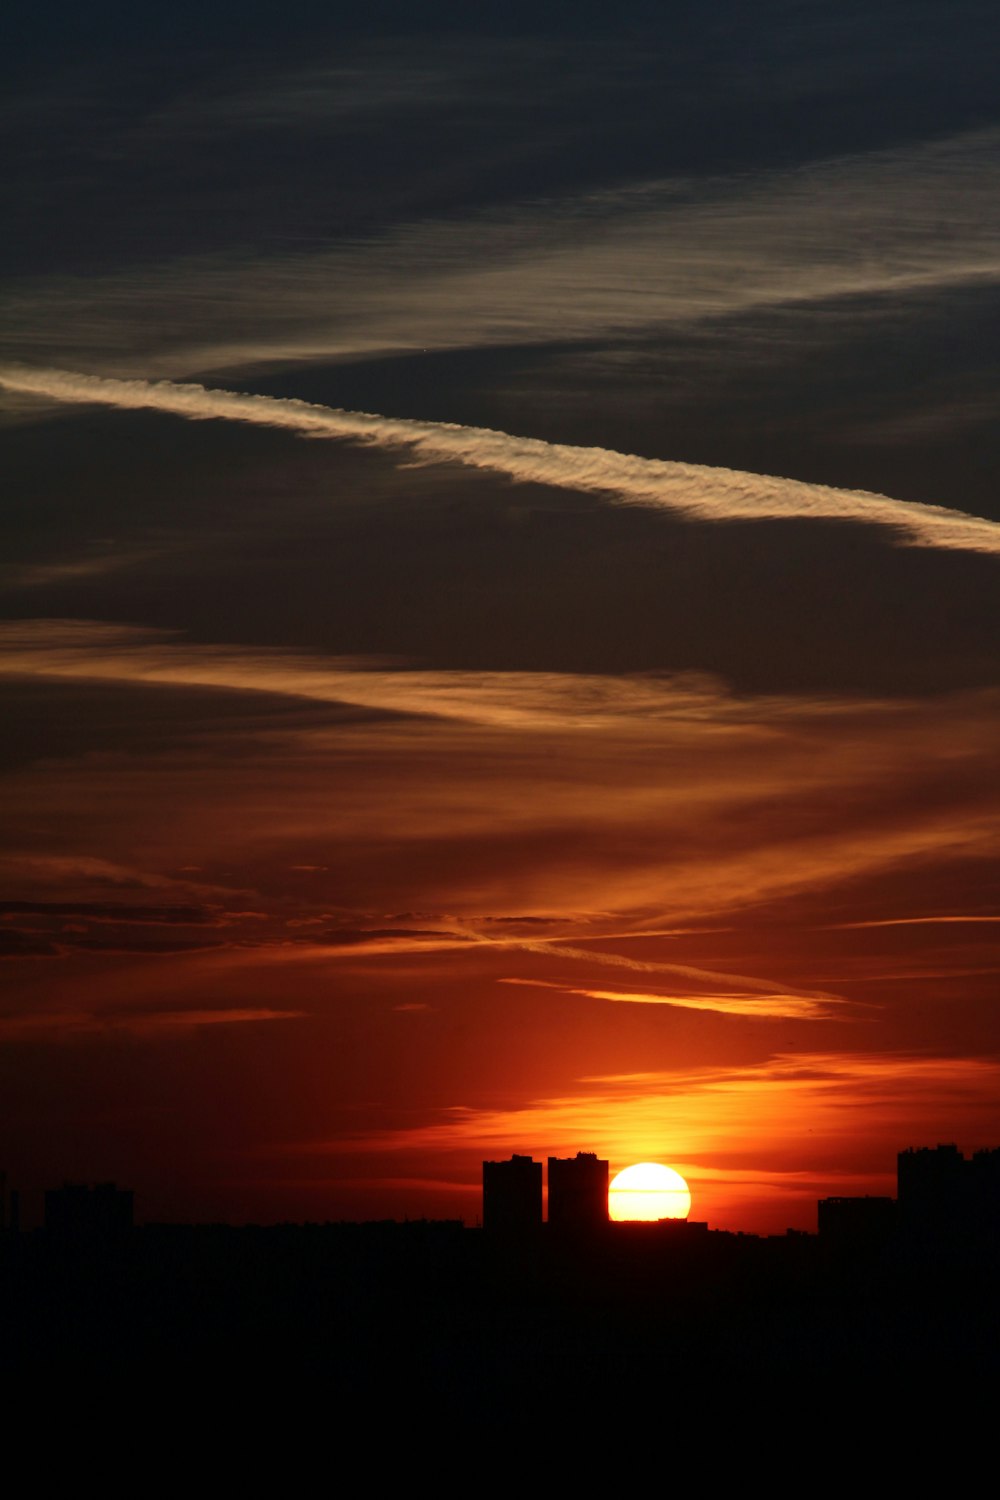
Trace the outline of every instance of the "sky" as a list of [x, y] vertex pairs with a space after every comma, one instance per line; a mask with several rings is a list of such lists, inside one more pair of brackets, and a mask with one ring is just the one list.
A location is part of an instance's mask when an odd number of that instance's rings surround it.
[[113, 1179], [134, 1189], [140, 1219], [253, 1221], [479, 1216], [482, 1159], [597, 1151], [616, 1169], [651, 1158], [686, 1175], [697, 1220], [761, 1233], [815, 1227], [818, 1196], [893, 1192], [899, 1149], [953, 1140], [966, 1152], [1000, 1144], [1000, 533], [997, 330], [1000, 313], [1000, 132], [993, 5], [769, 0], [755, 6], [334, 4], [19, 9], [3, 60], [0, 613], [0, 1165], [36, 1220], [45, 1186]]

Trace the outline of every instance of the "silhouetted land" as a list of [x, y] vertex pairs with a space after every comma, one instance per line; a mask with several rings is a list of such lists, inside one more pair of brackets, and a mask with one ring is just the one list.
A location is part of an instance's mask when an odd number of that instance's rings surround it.
[[764, 1239], [684, 1226], [611, 1225], [588, 1236], [558, 1236], [547, 1229], [518, 1241], [497, 1240], [457, 1223], [424, 1221], [255, 1228], [146, 1226], [108, 1243], [73, 1243], [42, 1231], [8, 1237], [0, 1252], [0, 1293], [5, 1365], [27, 1379], [201, 1381], [226, 1391], [241, 1381], [282, 1394], [296, 1382], [347, 1410], [375, 1401], [420, 1405], [458, 1421], [491, 1414], [595, 1407], [607, 1416], [639, 1405], [695, 1406], [709, 1391], [810, 1393], [876, 1387], [934, 1390], [995, 1380], [1000, 1371], [1000, 1303], [996, 1238], [920, 1241], [896, 1234], [875, 1245], [834, 1245], [810, 1234]]

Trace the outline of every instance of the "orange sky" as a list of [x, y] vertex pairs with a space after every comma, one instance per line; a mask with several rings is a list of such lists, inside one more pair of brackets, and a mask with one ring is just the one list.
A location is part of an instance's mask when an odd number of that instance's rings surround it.
[[[276, 654], [176, 647], [173, 642], [50, 626], [18, 644], [13, 682], [123, 716], [170, 710], [150, 743], [40, 760], [7, 774], [3, 789], [8, 901], [2, 915], [14, 1001], [0, 1020], [0, 1038], [24, 1135], [8, 1137], [38, 1178], [113, 1176], [138, 1183], [144, 1214], [252, 1217], [477, 1213], [482, 1157], [598, 1150], [616, 1169], [640, 1158], [667, 1161], [691, 1180], [695, 1214], [718, 1226], [773, 1230], [813, 1225], [817, 1195], [892, 1191], [895, 1152], [906, 1144], [956, 1137], [968, 1150], [997, 1133], [998, 1063], [981, 1049], [1000, 969], [1000, 921], [984, 907], [983, 881], [1000, 834], [994, 774], [1000, 719], [990, 692], [920, 700], [735, 696], [710, 679], [361, 671], [358, 695], [393, 707], [350, 716], [302, 698], [302, 670]], [[205, 674], [233, 678], [235, 720], [192, 724], [215, 709], [186, 684]], [[312, 658], [306, 672], [350, 702], [352, 668]]]

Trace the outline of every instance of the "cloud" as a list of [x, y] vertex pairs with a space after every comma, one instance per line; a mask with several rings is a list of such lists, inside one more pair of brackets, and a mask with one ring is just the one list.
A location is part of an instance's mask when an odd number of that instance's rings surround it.
[[[555, 938], [550, 940], [532, 941], [528, 939], [514, 940], [511, 944], [533, 953], [550, 953], [556, 956], [649, 973], [668, 973], [699, 982], [739, 984], [763, 995], [769, 995], [775, 987], [773, 981], [672, 962], [638, 959], [611, 952], [603, 952], [590, 948], [573, 947]], [[832, 1003], [836, 997], [802, 992], [799, 998]], [[639, 932], [632, 935], [638, 938], [646, 935]]]
[[199, 385], [117, 379], [8, 365], [0, 368], [0, 386], [65, 402], [104, 404], [121, 409], [153, 409], [194, 420], [220, 419], [280, 428], [308, 436], [351, 440], [392, 450], [405, 450], [422, 462], [455, 462], [507, 476], [514, 481], [599, 493], [622, 503], [666, 509], [696, 521], [837, 520], [885, 528], [898, 544], [1000, 555], [1000, 523], [942, 507], [770, 476], [638, 457], [598, 448], [577, 447], [456, 424], [420, 422], [328, 408], [301, 401], [207, 389]]
[[969, 924], [1000, 924], [1000, 915], [958, 914], [960, 915], [931, 915], [900, 917], [830, 924], [830, 930], [859, 930], [863, 929], [908, 926]]
[[[74, 904], [78, 913], [80, 901], [91, 903], [95, 893], [104, 890], [145, 892], [158, 892], [174, 898], [170, 907], [193, 910], [193, 902], [203, 899], [209, 902], [213, 921], [219, 924], [231, 920], [252, 918], [256, 913], [223, 909], [218, 900], [244, 899], [250, 893], [244, 890], [181, 878], [168, 874], [106, 859], [83, 851], [30, 851], [25, 847], [0, 850], [0, 888], [14, 890], [19, 894], [13, 899], [23, 900], [25, 891], [59, 891], [61, 900]], [[49, 898], [43, 895], [37, 898], [37, 905]], [[120, 903], [123, 912], [127, 904]]]
[[471, 939], [451, 931], [438, 929], [398, 928], [359, 928], [357, 929], [334, 929], [327, 932], [313, 935], [309, 941], [328, 941], [334, 944], [352, 947], [359, 944], [379, 943], [385, 940], [401, 939], [405, 941], [413, 939], [418, 940], [444, 938], [451, 947], [457, 941], [470, 941]]
[[125, 904], [79, 901], [50, 901], [4, 900], [0, 902], [0, 919], [28, 915], [53, 918], [77, 917], [100, 923], [136, 923], [146, 925], [185, 925], [216, 924], [219, 919], [218, 913], [199, 907], [155, 907]]
[[68, 952], [89, 953], [103, 955], [154, 956], [158, 957], [215, 951], [228, 945], [220, 939], [191, 939], [138, 937], [128, 934], [112, 937], [65, 930], [51, 934], [48, 944], [40, 943], [33, 949], [27, 943], [19, 947], [17, 933], [0, 932], [0, 955], [14, 958], [35, 956], [62, 957]]
[[114, 889], [157, 889], [178, 887], [182, 884], [153, 873], [146, 872], [86, 853], [62, 853], [11, 851], [0, 854], [0, 878], [44, 886], [61, 886], [78, 880], [90, 887], [104, 887]]
[[[370, 671], [354, 658], [314, 658], [269, 649], [188, 646], [162, 633], [85, 621], [34, 620], [0, 622], [1, 674], [220, 688], [365, 707], [396, 714], [425, 716], [493, 727], [520, 729], [613, 726], [652, 718], [704, 716], [716, 712], [718, 693], [711, 679], [694, 674], [620, 677], [542, 672]], [[298, 863], [299, 870], [322, 868]]]
[[[995, 129], [982, 129], [892, 149], [837, 156], [788, 170], [649, 178], [567, 193], [435, 222], [435, 207], [409, 222], [388, 222], [313, 255], [194, 254], [111, 274], [22, 281], [5, 318], [7, 347], [22, 357], [146, 368], [165, 375], [251, 367], [293, 360], [357, 359], [420, 351], [636, 340], [665, 329], [714, 323], [759, 308], [808, 308], [833, 299], [990, 283], [1000, 272], [997, 242], [999, 190]], [[401, 194], [390, 212], [413, 214], [412, 196]], [[726, 78], [727, 105], [732, 101], [733, 79]], [[386, 186], [375, 198], [386, 208]]]
[[[884, 903], [806, 914], [811, 929], [831, 917], [880, 917], [929, 907], [976, 910], [983, 886], [973, 863], [996, 853], [1000, 830], [995, 771], [1000, 725], [995, 691], [888, 701], [733, 695], [709, 679], [351, 669], [336, 658], [180, 642], [167, 636], [78, 622], [29, 621], [0, 625], [3, 670], [28, 677], [225, 688], [372, 706], [400, 717], [241, 735], [238, 759], [226, 724], [201, 742], [198, 755], [168, 739], [138, 755], [113, 735], [100, 753], [24, 765], [4, 779], [2, 809], [11, 854], [0, 858], [7, 897], [259, 909], [294, 920], [319, 918], [328, 943], [312, 945], [332, 958], [341, 928], [364, 929], [353, 952], [477, 948], [486, 937], [514, 938], [525, 953], [695, 981], [694, 989], [788, 993], [784, 977], [757, 985], [715, 963], [650, 969], [646, 953], [600, 955], [582, 945], [594, 937], [607, 949], [628, 938], [668, 941], [686, 921], [729, 922], [751, 903], [780, 900], [905, 867], [914, 872], [902, 906]], [[567, 926], [516, 929], [480, 920], [482, 912], [535, 912]], [[417, 909], [451, 914], [406, 924], [385, 914]], [[288, 871], [292, 863], [323, 866], [305, 877]], [[194, 864], [196, 885], [169, 873]], [[234, 896], [238, 886], [271, 895]], [[711, 939], [694, 937], [706, 958]]]
[[92, 547], [91, 551], [83, 557], [36, 564], [0, 563], [0, 587], [14, 592], [104, 576], [129, 569], [151, 560], [156, 554], [149, 549], [117, 550], [104, 553]]
[[253, 1024], [302, 1018], [308, 1013], [301, 1011], [248, 1007], [240, 1009], [174, 1009], [152, 1010], [133, 1013], [105, 1013], [86, 1011], [41, 1012], [0, 1017], [0, 1042], [55, 1041], [69, 1042], [82, 1037], [121, 1034], [141, 1039], [152, 1039], [181, 1036], [212, 1026]]
[[[317, 959], [343, 957], [350, 959], [442, 953], [466, 950], [502, 954], [519, 953], [593, 967], [610, 967], [650, 974], [666, 973], [706, 985], [713, 983], [744, 986], [746, 990], [681, 995], [673, 993], [600, 990], [537, 979], [501, 976], [499, 983], [534, 987], [609, 1001], [663, 1005], [749, 1017], [813, 1020], [836, 1018], [843, 1001], [839, 996], [787, 986], [780, 990], [775, 981], [672, 962], [634, 958], [614, 952], [573, 946], [573, 939], [555, 937], [540, 942], [527, 936], [497, 935], [477, 929], [472, 922], [456, 923], [456, 930], [391, 929], [315, 932], [310, 925], [299, 944], [280, 943], [269, 956], [280, 963], [315, 963]], [[260, 962], [259, 949], [245, 949], [231, 954], [233, 963]], [[620, 932], [604, 934], [605, 941], [625, 942], [649, 936], [641, 931], [633, 934]], [[577, 919], [563, 918], [563, 925], [579, 926]]]
[[655, 1005], [717, 1013], [749, 1019], [829, 1020], [837, 1017], [836, 1006], [843, 1003], [833, 997], [822, 999], [791, 993], [680, 995], [645, 991], [641, 992], [569, 987], [543, 981], [519, 978], [503, 978], [499, 981], [506, 984], [536, 986], [559, 990], [566, 994], [618, 1003]]
[[993, 1058], [945, 1057], [890, 1052], [849, 1054], [805, 1053], [779, 1054], [762, 1064], [695, 1068], [583, 1078], [579, 1095], [542, 1099], [511, 1109], [447, 1108], [437, 1122], [374, 1134], [367, 1143], [371, 1150], [451, 1148], [502, 1146], [505, 1141], [533, 1141], [535, 1150], [567, 1149], [585, 1137], [619, 1159], [637, 1150], [639, 1140], [656, 1143], [658, 1155], [669, 1140], [674, 1155], [689, 1163], [723, 1148], [735, 1155], [733, 1144], [751, 1127], [762, 1157], [777, 1145], [784, 1151], [797, 1130], [821, 1138], [856, 1137], [865, 1116], [895, 1129], [936, 1105], [939, 1112], [970, 1103], [992, 1113], [1000, 1080], [1000, 1062]]
[[580, 1078], [574, 1091], [535, 1099], [510, 1107], [451, 1106], [414, 1125], [275, 1147], [275, 1154], [338, 1158], [367, 1152], [372, 1163], [395, 1156], [401, 1165], [417, 1154], [440, 1170], [452, 1163], [525, 1152], [538, 1158], [589, 1149], [609, 1158], [614, 1170], [636, 1160], [663, 1160], [682, 1172], [692, 1188], [695, 1218], [766, 1232], [781, 1231], [792, 1209], [801, 1223], [810, 1220], [817, 1197], [843, 1191], [891, 1192], [895, 1155], [903, 1146], [955, 1138], [976, 1143], [994, 1138], [1000, 1063], [995, 1057], [941, 1056], [897, 1051], [882, 1053], [781, 1052], [754, 1064], [693, 1067]]

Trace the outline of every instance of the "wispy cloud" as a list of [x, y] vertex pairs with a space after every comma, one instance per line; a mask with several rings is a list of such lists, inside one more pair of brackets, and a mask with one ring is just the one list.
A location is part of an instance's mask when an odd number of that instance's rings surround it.
[[644, 338], [652, 330], [709, 323], [751, 310], [991, 281], [1000, 273], [997, 245], [998, 209], [997, 131], [985, 129], [892, 149], [837, 156], [788, 170], [641, 180], [492, 208], [464, 219], [435, 222], [433, 214], [387, 225], [311, 255], [192, 255], [86, 280], [43, 278], [21, 286], [6, 319], [8, 347], [24, 357], [92, 362], [134, 369], [137, 356], [160, 375], [296, 360], [354, 358], [419, 351]]
[[[669, 961], [641, 959], [612, 952], [605, 952], [590, 948], [575, 947], [556, 939], [534, 941], [522, 938], [510, 944], [534, 953], [549, 953], [556, 956], [646, 973], [667, 973], [704, 984], [736, 984], [764, 996], [771, 995], [776, 987], [771, 980]], [[836, 997], [802, 991], [799, 998], [819, 1002], [835, 1002]]]
[[187, 925], [216, 924], [219, 919], [218, 914], [199, 907], [159, 907], [101, 902], [69, 901], [0, 900], [0, 920], [13, 917], [36, 916], [55, 919], [74, 917], [100, 923], [140, 923], [146, 925]]
[[148, 559], [152, 553], [135, 551], [129, 553], [89, 556], [78, 559], [40, 564], [18, 564], [0, 565], [0, 587], [16, 590], [24, 590], [101, 576], [129, 568]]
[[1000, 523], [948, 508], [739, 471], [643, 458], [603, 449], [577, 447], [456, 424], [420, 422], [368, 413], [341, 411], [300, 401], [208, 389], [199, 385], [112, 379], [57, 370], [0, 367], [0, 386], [65, 402], [102, 404], [122, 409], [154, 409], [194, 420], [220, 419], [280, 428], [308, 436], [345, 439], [395, 450], [406, 450], [423, 462], [456, 462], [506, 476], [517, 483], [533, 483], [602, 494], [622, 503], [663, 508], [697, 521], [838, 520], [886, 528], [899, 544], [1000, 555]]
[[[930, 870], [995, 855], [1000, 829], [995, 772], [998, 738], [997, 698], [991, 692], [892, 702], [736, 696], [709, 679], [355, 669], [337, 659], [188, 643], [166, 636], [78, 622], [31, 621], [0, 626], [1, 670], [28, 678], [231, 689], [367, 706], [399, 717], [242, 737], [242, 757], [234, 762], [225, 725], [196, 758], [165, 743], [146, 759], [116, 745], [109, 756], [24, 766], [4, 782], [4, 811], [11, 853], [0, 858], [9, 897], [93, 901], [130, 887], [171, 905], [260, 906], [259, 897], [235, 896], [237, 887], [294, 890], [293, 918], [344, 908], [344, 880], [351, 881], [349, 926], [364, 932], [347, 943], [339, 920], [321, 923], [326, 955], [476, 947], [489, 938], [513, 938], [524, 952], [629, 972], [629, 988], [659, 973], [719, 992], [787, 993], [785, 978], [760, 984], [708, 963], [699, 970], [650, 964], [664, 952], [597, 953], [586, 940], [654, 936], [691, 920], [731, 921], [738, 909], [893, 869]], [[562, 930], [489, 925], [474, 914], [533, 910], [568, 924]], [[936, 887], [934, 899], [975, 910], [978, 876]], [[398, 922], [386, 915], [418, 906], [451, 914], [447, 921]], [[115, 807], [114, 825], [90, 826], [82, 808]], [[842, 910], [846, 918], [884, 915], [882, 906]], [[37, 852], [37, 826], [43, 816], [53, 842]], [[609, 777], [608, 763], [628, 764], [628, 776]], [[331, 776], [344, 792], [332, 805]], [[63, 840], [75, 828], [78, 853]]]
[[0, 673], [217, 688], [356, 705], [392, 713], [423, 716], [500, 728], [602, 728], [659, 719], [702, 719], [717, 715], [719, 696], [717, 683], [696, 674], [618, 677], [568, 673], [371, 670], [354, 658], [316, 658], [268, 649], [189, 646], [163, 633], [95, 622], [30, 620], [0, 622]]
[[[649, 974], [667, 973], [705, 987], [703, 994], [692, 988], [688, 993], [655, 991], [651, 989], [623, 991], [573, 985], [534, 978], [499, 976], [499, 982], [614, 1002], [659, 1005], [752, 1018], [822, 1020], [838, 1018], [844, 1002], [839, 996], [785, 986], [782, 990], [774, 981], [665, 961], [638, 959], [592, 947], [580, 949], [567, 940], [534, 941], [530, 938], [483, 932], [463, 923], [463, 930], [427, 932], [418, 929], [316, 934], [310, 931], [297, 948], [285, 944], [269, 956], [279, 963], [314, 963], [319, 959], [345, 958], [353, 962], [372, 957], [430, 955], [459, 951], [514, 955], [521, 953], [557, 961], [563, 969], [568, 962], [599, 969], [606, 966]], [[258, 951], [230, 952], [225, 961], [239, 965], [262, 962]], [[627, 940], [626, 934], [611, 934], [619, 941]]]
[[[454, 1106], [441, 1112], [440, 1120], [406, 1129], [376, 1133], [363, 1142], [370, 1150], [501, 1147], [505, 1142], [532, 1142], [534, 1150], [563, 1149], [586, 1137], [620, 1161], [645, 1147], [691, 1163], [722, 1148], [735, 1155], [733, 1143], [750, 1129], [762, 1158], [779, 1148], [783, 1156], [796, 1130], [822, 1139], [854, 1136], [868, 1124], [899, 1131], [934, 1103], [940, 1115], [970, 1103], [992, 1113], [1000, 1080], [1000, 1064], [995, 1059], [894, 1053], [806, 1053], [778, 1054], [762, 1065], [669, 1070], [583, 1079], [579, 1095], [538, 1100], [514, 1109], [483, 1109]], [[358, 1148], [362, 1141], [328, 1143], [333, 1151]]]
[[98, 1011], [48, 1011], [0, 1017], [0, 1042], [51, 1041], [69, 1042], [79, 1038], [120, 1034], [142, 1039], [177, 1037], [214, 1026], [255, 1024], [303, 1018], [307, 1013], [302, 1011], [250, 1007], [239, 1009], [174, 1009], [102, 1013]]
[[573, 988], [543, 981], [511, 977], [500, 979], [504, 984], [536, 986], [559, 990], [563, 993], [616, 1003], [664, 1006], [716, 1013], [750, 1019], [830, 1020], [837, 1017], [837, 1006], [842, 1003], [833, 997], [820, 999], [793, 993], [722, 994], [684, 995], [645, 991], [640, 992], [587, 988]]
[[993, 1137], [1000, 1065], [995, 1058], [893, 1052], [845, 1054], [807, 1052], [778, 1054], [754, 1065], [683, 1068], [581, 1078], [575, 1090], [505, 1108], [453, 1105], [412, 1126], [275, 1147], [275, 1154], [321, 1158], [370, 1153], [370, 1161], [432, 1158], [437, 1166], [522, 1151], [540, 1157], [591, 1149], [610, 1159], [613, 1170], [644, 1158], [668, 1162], [683, 1173], [693, 1190], [693, 1215], [716, 1224], [774, 1232], [793, 1220], [814, 1223], [816, 1198], [834, 1191], [891, 1192], [895, 1153], [905, 1145], [957, 1138], [970, 1145]]
[[1000, 924], [1000, 915], [959, 914], [957, 915], [930, 915], [899, 917], [834, 924], [830, 924], [830, 930], [857, 930], [889, 927], [970, 924]]
[[45, 891], [56, 887], [62, 892], [79, 887], [89, 893], [101, 890], [163, 892], [185, 902], [195, 895], [216, 896], [230, 893], [222, 888], [139, 868], [134, 865], [118, 863], [86, 852], [60, 852], [36, 851], [25, 848], [0, 851], [0, 881], [24, 889]]

